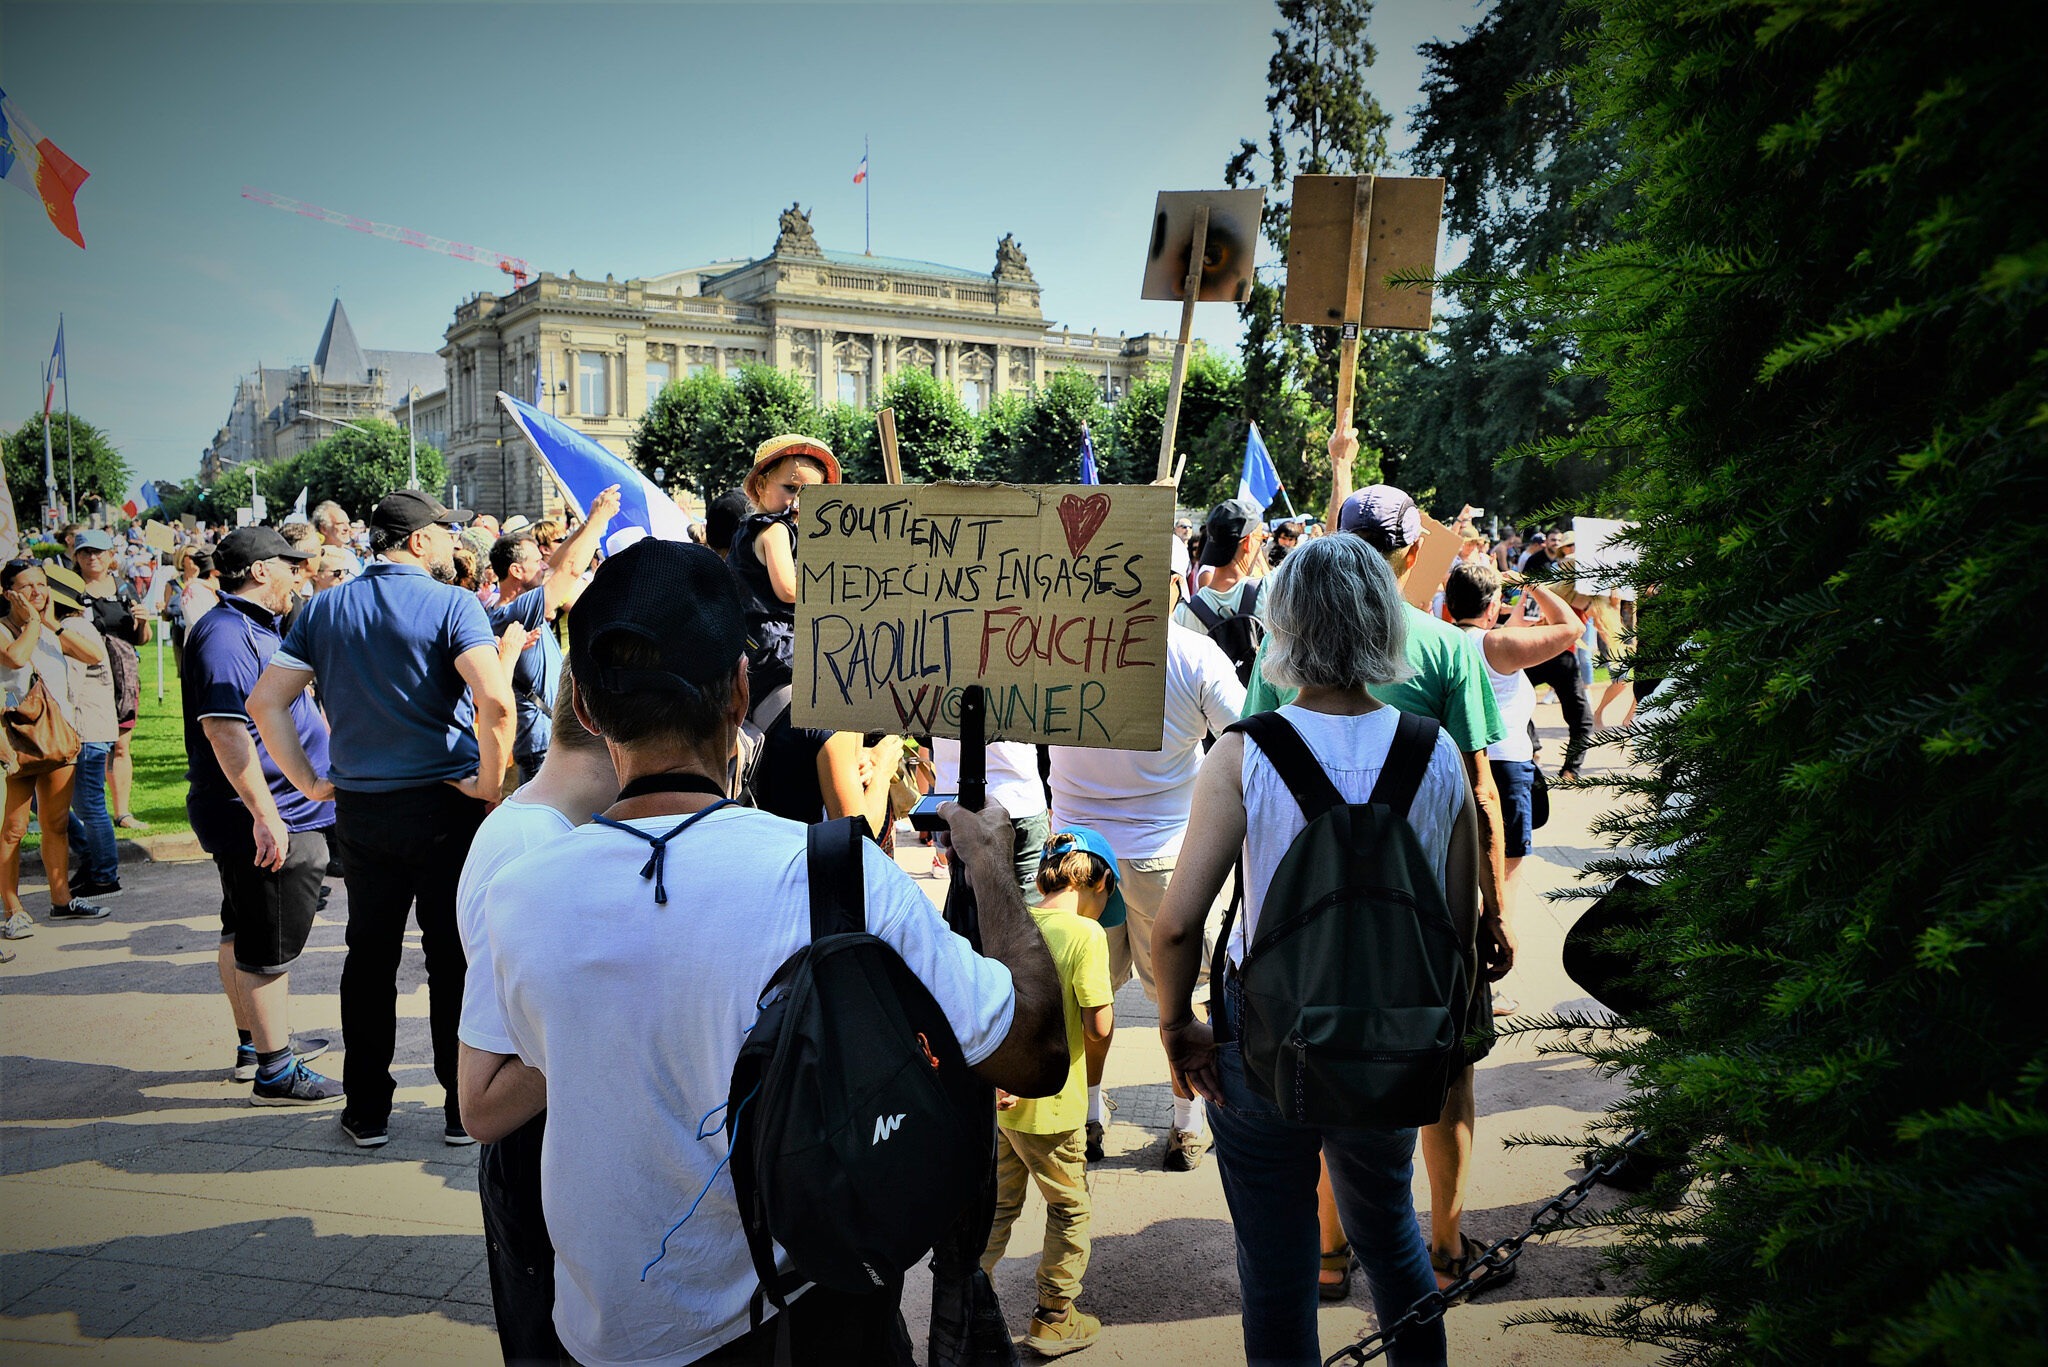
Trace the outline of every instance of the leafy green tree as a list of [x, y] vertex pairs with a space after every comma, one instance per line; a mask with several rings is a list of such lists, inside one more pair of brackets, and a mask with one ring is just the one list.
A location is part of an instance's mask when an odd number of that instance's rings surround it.
[[1100, 467], [1107, 454], [1106, 408], [1102, 402], [1099, 379], [1071, 365], [1053, 373], [1035, 392], [991, 411], [999, 416], [984, 415], [983, 439], [988, 458], [985, 475], [1021, 483], [1070, 483], [1078, 481], [1083, 429], [1092, 434]]
[[[389, 422], [365, 419], [354, 428], [340, 428], [294, 457], [257, 470], [256, 487], [269, 504], [269, 521], [281, 522], [303, 487], [308, 490], [308, 508], [331, 498], [356, 518], [365, 517], [386, 494], [407, 487], [410, 465], [406, 428]], [[435, 446], [420, 444], [416, 451], [419, 488], [432, 492], [444, 490], [448, 479], [445, 459]], [[234, 508], [247, 504], [246, 496], [238, 503], [226, 502], [220, 491], [237, 471], [228, 471], [215, 481], [212, 503], [216, 515], [232, 522]]]
[[1620, 941], [1651, 999], [1620, 1032], [1586, 1030], [1572, 1044], [1632, 1081], [1603, 1134], [1641, 1125], [1669, 1167], [1659, 1189], [1597, 1218], [1619, 1229], [1631, 1293], [1615, 1307], [1532, 1316], [1589, 1334], [1661, 1345], [1670, 1364], [2040, 1364], [2048, 1338], [2048, 1016], [2039, 1007], [2048, 943], [2048, 697], [2031, 610], [2048, 592], [2048, 101], [2041, 100], [2036, 15], [1937, 0], [1822, 6], [1803, 0], [1597, 0], [1572, 90], [1595, 130], [1615, 137], [1633, 197], [1612, 245], [1563, 259], [1530, 302], [1537, 319], [1572, 318], [1584, 368], [1606, 386], [1606, 407], [1548, 448], [1558, 459], [1622, 457], [1603, 500], [1634, 511], [1645, 607], [1639, 666], [1674, 679], [1675, 707], [1638, 726], [1621, 806], [1600, 828], [1648, 853], [1647, 927]]
[[647, 473], [661, 468], [668, 486], [687, 488], [711, 498], [738, 486], [750, 469], [756, 447], [770, 437], [788, 433], [819, 435], [820, 415], [806, 386], [793, 376], [767, 365], [746, 365], [725, 378], [709, 372], [666, 385], [631, 439], [629, 455]]
[[[1257, 420], [1280, 475], [1298, 500], [1311, 493], [1319, 506], [1330, 488], [1326, 449], [1335, 401], [1337, 330], [1284, 325], [1284, 276], [1292, 179], [1298, 174], [1359, 174], [1384, 170], [1390, 119], [1365, 84], [1376, 55], [1367, 35], [1372, 0], [1277, 0], [1283, 26], [1275, 30], [1276, 48], [1268, 67], [1270, 127], [1262, 145], [1245, 139], [1226, 165], [1226, 182], [1235, 187], [1267, 186], [1263, 231], [1270, 251], [1239, 314], [1245, 325], [1243, 381], [1247, 414]], [[1359, 411], [1376, 370], [1382, 345], [1368, 338], [1359, 348]], [[1376, 457], [1372, 432], [1361, 428], [1362, 450], [1355, 471], [1360, 479]], [[1309, 396], [1306, 405], [1294, 396], [1294, 390]]]
[[821, 414], [816, 434], [830, 447], [841, 464], [843, 476], [848, 482], [879, 483], [884, 478], [872, 411], [853, 404], [836, 403]]
[[713, 498], [734, 484], [718, 482], [719, 472], [707, 469], [698, 445], [701, 430], [727, 407], [730, 382], [713, 372], [707, 371], [684, 379], [671, 381], [661, 389], [629, 440], [628, 457], [651, 477], [659, 470], [661, 482], [670, 488], [689, 488], [703, 497]]
[[[57, 491], [60, 501], [68, 501], [74, 464], [79, 511], [91, 508], [90, 500], [99, 500], [114, 508], [126, 500], [131, 475], [124, 459], [101, 430], [83, 418], [71, 414], [69, 439], [72, 461], [67, 461], [65, 415], [53, 412], [50, 423]], [[19, 527], [25, 532], [40, 526], [44, 494], [44, 431], [42, 414], [38, 411], [5, 438], [4, 468]]]
[[979, 434], [976, 422], [954, 392], [926, 371], [914, 368], [897, 371], [883, 384], [878, 406], [894, 407], [903, 477], [908, 483], [975, 478], [980, 464]]
[[[1192, 506], [1207, 506], [1235, 494], [1242, 467], [1248, 424], [1243, 412], [1244, 372], [1232, 362], [1205, 350], [1191, 357], [1184, 383], [1178, 446], [1187, 459], [1179, 487], [1180, 502]], [[1106, 482], [1147, 484], [1154, 478], [1169, 381], [1164, 370], [1155, 369], [1133, 385], [1109, 416], [1109, 442], [1097, 439], [1098, 458], [1104, 460]]]
[[235, 526], [238, 508], [253, 505], [251, 494], [254, 490], [254, 465], [242, 464], [224, 470], [210, 482], [202, 486], [202, 498], [199, 513], [203, 520]]
[[1575, 73], [1593, 16], [1571, 0], [1499, 0], [1459, 42], [1425, 44], [1426, 73], [1412, 159], [1417, 171], [1446, 178], [1445, 228], [1468, 244], [1467, 258], [1440, 286], [1446, 307], [1429, 339], [1401, 338], [1384, 350], [1384, 382], [1375, 387], [1373, 422], [1383, 431], [1390, 478], [1525, 518], [1559, 502], [1582, 505], [1615, 465], [1611, 455], [1586, 453], [1556, 464], [1518, 457], [1536, 442], [1570, 434], [1604, 409], [1603, 380], [1576, 364], [1579, 348], [1571, 334], [1576, 302], [1551, 295], [1540, 309], [1526, 287], [1565, 256], [1609, 242], [1630, 189], [1617, 171], [1617, 129], [1582, 127]]
[[1008, 472], [1014, 468], [1026, 420], [1032, 409], [1033, 395], [1011, 390], [995, 396], [986, 406], [978, 418], [979, 444], [983, 459], [983, 471], [986, 478], [1013, 480], [1017, 477]]

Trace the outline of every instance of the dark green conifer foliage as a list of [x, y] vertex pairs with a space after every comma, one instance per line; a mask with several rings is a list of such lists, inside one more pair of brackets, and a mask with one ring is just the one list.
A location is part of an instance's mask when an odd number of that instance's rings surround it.
[[1637, 737], [1650, 778], [1625, 783], [1609, 832], [1661, 854], [1656, 923], [1637, 943], [1669, 995], [1635, 1022], [1650, 1033], [1574, 1037], [1594, 1059], [1629, 1070], [1635, 1089], [1612, 1118], [1684, 1153], [1700, 1176], [1674, 1212], [1645, 1202], [1619, 1212], [1635, 1297], [1607, 1316], [1548, 1316], [1585, 1332], [1664, 1343], [1673, 1363], [2038, 1363], [2048, 1359], [2048, 1015], [2041, 1010], [2048, 932], [2048, 666], [2039, 622], [2048, 589], [2048, 123], [2040, 6], [1939, 0], [1595, 0], [1596, 38], [1576, 82], [1596, 127], [1618, 133], [1624, 173], [1638, 188], [1616, 244], [1568, 261], [1547, 284], [1550, 311], [1578, 308], [1589, 367], [1607, 383], [1610, 411], [1553, 453], [1632, 452], [1606, 497], [1641, 516], [1642, 581], [1662, 586], [1645, 614], [1644, 661], [1653, 672], [1682, 669], [1681, 713]]

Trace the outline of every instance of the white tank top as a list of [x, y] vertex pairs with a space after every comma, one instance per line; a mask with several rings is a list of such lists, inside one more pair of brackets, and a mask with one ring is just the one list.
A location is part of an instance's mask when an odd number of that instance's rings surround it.
[[1536, 688], [1526, 674], [1520, 669], [1504, 675], [1493, 668], [1484, 648], [1485, 629], [1473, 626], [1463, 626], [1480, 658], [1492, 687], [1505, 732], [1502, 740], [1488, 747], [1487, 754], [1490, 760], [1529, 762], [1533, 760], [1533, 746], [1529, 731], [1536, 703]]

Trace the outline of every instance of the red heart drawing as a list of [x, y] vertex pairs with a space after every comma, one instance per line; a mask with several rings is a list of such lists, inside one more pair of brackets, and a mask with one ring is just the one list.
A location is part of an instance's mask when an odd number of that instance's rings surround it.
[[1106, 520], [1110, 510], [1110, 497], [1103, 492], [1084, 498], [1073, 495], [1064, 495], [1058, 506], [1058, 513], [1062, 522], [1071, 554], [1077, 558], [1083, 554], [1091, 540]]

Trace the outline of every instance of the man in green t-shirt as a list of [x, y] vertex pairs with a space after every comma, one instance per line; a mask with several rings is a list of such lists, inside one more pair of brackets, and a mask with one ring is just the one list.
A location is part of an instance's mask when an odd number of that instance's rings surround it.
[[1106, 1041], [1114, 1024], [1106, 927], [1121, 925], [1126, 915], [1114, 854], [1105, 838], [1089, 828], [1069, 825], [1046, 841], [1036, 879], [1042, 902], [1030, 910], [1047, 943], [1060, 978], [1070, 1065], [1064, 1086], [1053, 1096], [1034, 1099], [1000, 1096], [998, 1106], [999, 1136], [996, 1209], [981, 1266], [992, 1274], [1023, 1205], [1027, 1186], [1035, 1182], [1047, 1205], [1046, 1229], [1037, 1277], [1037, 1306], [1026, 1343], [1043, 1356], [1059, 1356], [1090, 1346], [1101, 1332], [1100, 1321], [1075, 1306], [1090, 1256], [1089, 1226], [1092, 1212], [1086, 1174], [1084, 1124], [1087, 1112], [1086, 1041]]
[[[1432, 1197], [1431, 1255], [1442, 1286], [1455, 1279], [1483, 1246], [1463, 1233], [1461, 1225], [1476, 1119], [1473, 1064], [1491, 1051], [1492, 984], [1514, 965], [1515, 941], [1506, 920], [1501, 809], [1485, 748], [1505, 735], [1495, 696], [1476, 648], [1463, 631], [1409, 604], [1407, 608], [1406, 659], [1413, 673], [1410, 678], [1368, 690], [1382, 703], [1438, 721], [1463, 755], [1477, 810], [1483, 857], [1478, 952], [1487, 987], [1474, 992], [1466, 1035], [1485, 1035], [1484, 1043], [1466, 1050], [1466, 1064], [1451, 1088], [1441, 1119], [1419, 1134]], [[1331, 515], [1338, 532], [1358, 535], [1381, 552], [1405, 592], [1422, 540], [1421, 513], [1410, 496], [1393, 486], [1377, 485], [1341, 495]], [[1265, 679], [1263, 643], [1247, 684], [1246, 717], [1291, 703], [1294, 693]], [[1341, 490], [1349, 489], [1349, 471], [1358, 445], [1355, 431], [1333, 436], [1329, 451]], [[1324, 1250], [1339, 1249], [1344, 1239], [1325, 1176], [1323, 1210]]]

